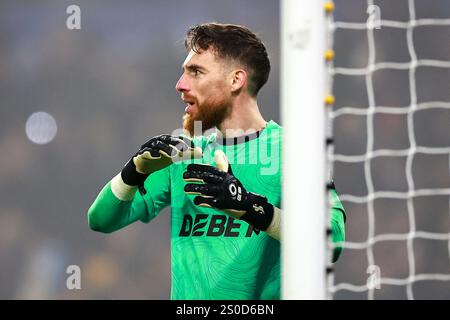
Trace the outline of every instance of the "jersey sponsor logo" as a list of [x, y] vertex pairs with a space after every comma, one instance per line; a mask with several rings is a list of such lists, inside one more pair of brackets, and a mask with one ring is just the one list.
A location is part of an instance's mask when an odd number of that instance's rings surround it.
[[252, 226], [245, 223], [242, 225], [240, 221], [228, 216], [220, 215], [197, 214], [194, 216], [185, 214], [183, 220], [179, 234], [180, 237], [190, 237], [188, 236], [197, 237], [203, 236], [212, 237], [239, 237], [242, 235], [245, 237], [250, 237], [254, 234], [259, 235], [260, 231]]

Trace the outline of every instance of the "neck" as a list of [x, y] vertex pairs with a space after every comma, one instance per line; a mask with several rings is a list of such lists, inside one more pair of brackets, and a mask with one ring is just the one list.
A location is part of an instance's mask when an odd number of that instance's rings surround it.
[[231, 107], [230, 115], [218, 126], [220, 133], [227, 138], [232, 138], [259, 131], [265, 127], [267, 123], [262, 116], [259, 110], [256, 99], [246, 96], [238, 96]]

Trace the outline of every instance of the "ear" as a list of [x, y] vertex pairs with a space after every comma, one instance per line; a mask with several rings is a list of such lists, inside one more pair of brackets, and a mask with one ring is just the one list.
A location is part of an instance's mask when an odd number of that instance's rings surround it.
[[232, 71], [231, 76], [231, 91], [234, 93], [239, 91], [246, 85], [248, 76], [246, 71], [242, 69], [236, 69]]

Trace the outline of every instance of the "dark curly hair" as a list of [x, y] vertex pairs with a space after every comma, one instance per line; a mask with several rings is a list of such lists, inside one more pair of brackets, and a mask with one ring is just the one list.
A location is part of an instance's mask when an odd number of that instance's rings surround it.
[[208, 23], [193, 26], [187, 31], [184, 44], [188, 51], [192, 50], [197, 53], [201, 50], [206, 50], [211, 47], [218, 57], [237, 61], [246, 67], [249, 75], [248, 90], [249, 94], [255, 97], [263, 85], [267, 82], [270, 71], [270, 63], [266, 49], [260, 39], [245, 26], [230, 24]]

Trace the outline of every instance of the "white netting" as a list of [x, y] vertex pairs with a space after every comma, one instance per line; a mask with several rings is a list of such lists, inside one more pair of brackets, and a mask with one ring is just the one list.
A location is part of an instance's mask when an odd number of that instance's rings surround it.
[[[349, 8], [349, 3], [335, 1], [335, 14], [329, 16], [329, 46], [335, 48], [336, 56], [334, 62], [329, 62], [329, 90], [333, 90], [337, 100], [328, 113], [336, 143], [329, 156], [337, 189], [347, 211], [347, 241], [344, 245], [344, 252], [329, 285], [329, 292], [337, 299], [354, 298], [383, 299], [450, 298], [450, 95], [450, 18], [450, 4], [443, 2], [405, 0], [397, 2], [399, 13], [403, 7], [402, 21], [387, 20], [382, 16], [395, 17], [395, 10], [387, 5], [388, 1], [366, 1], [364, 8], [377, 8], [382, 19], [355, 22], [339, 21], [338, 9], [341, 4]], [[418, 10], [426, 7], [424, 3], [441, 6], [439, 18], [417, 16]], [[344, 66], [355, 57], [361, 61], [361, 52], [365, 53], [366, 65]], [[345, 39], [344, 32], [349, 32], [357, 40], [349, 41], [346, 48], [338, 45], [339, 39]], [[365, 86], [366, 95], [359, 93], [360, 85]], [[395, 61], [382, 61], [390, 57], [395, 57]], [[346, 98], [353, 94], [364, 98]], [[406, 38], [404, 44], [401, 36], [403, 31]], [[345, 139], [352, 134], [354, 138]]]

